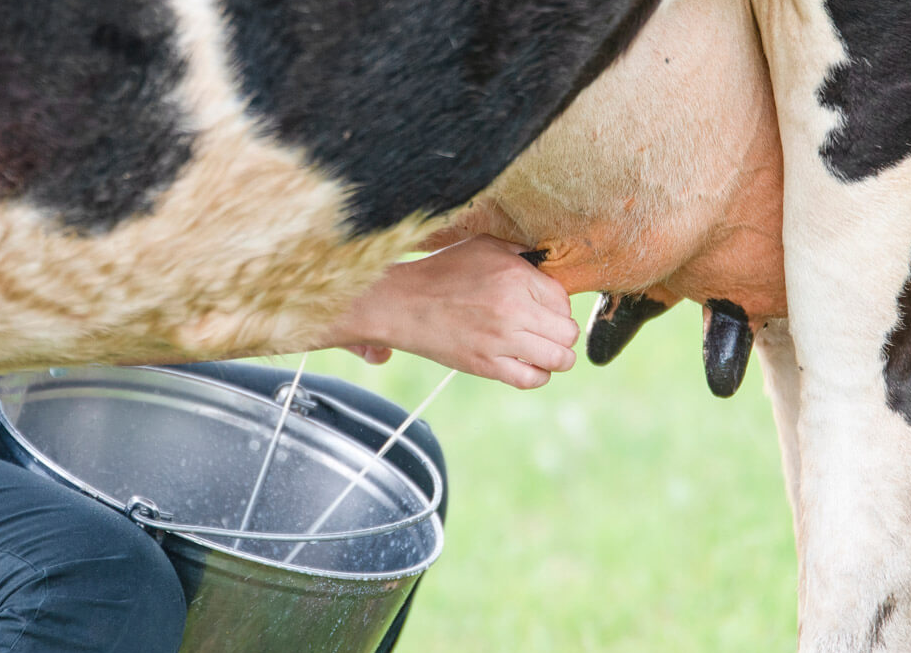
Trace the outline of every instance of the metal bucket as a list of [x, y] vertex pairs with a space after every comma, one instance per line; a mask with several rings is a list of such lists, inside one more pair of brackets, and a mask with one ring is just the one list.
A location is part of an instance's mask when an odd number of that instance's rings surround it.
[[[406, 474], [386, 460], [377, 461], [317, 533], [307, 533], [315, 520], [373, 458], [371, 449], [317, 421], [291, 413], [279, 441], [246, 532], [233, 531], [240, 525], [280, 413], [280, 406], [264, 397], [209, 379], [166, 369], [86, 367], [0, 376], [0, 422], [8, 432], [1, 440], [7, 458], [79, 490], [127, 514], [158, 538], [176, 569], [187, 597], [188, 617], [181, 653], [276, 653], [308, 651], [373, 652], [421, 573], [438, 557], [442, 547], [442, 527], [435, 511], [443, 489], [440, 474], [424, 452], [404, 437], [400, 443], [433, 479], [434, 495], [427, 498]], [[369, 428], [391, 430], [361, 414]], [[350, 417], [360, 415], [353, 407], [343, 407]], [[285, 561], [295, 548], [300, 552]]]

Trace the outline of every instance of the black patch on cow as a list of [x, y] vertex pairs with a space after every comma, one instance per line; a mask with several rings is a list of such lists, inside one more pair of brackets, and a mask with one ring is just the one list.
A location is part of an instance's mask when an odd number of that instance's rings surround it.
[[820, 152], [830, 171], [844, 181], [858, 181], [874, 175], [898, 163], [911, 153], [911, 30], [911, 4], [906, 0], [826, 0], [826, 7], [846, 50], [848, 61], [832, 68], [817, 95], [822, 105], [838, 111], [843, 115], [843, 124], [829, 134]]
[[588, 325], [586, 347], [587, 356], [592, 363], [598, 365], [605, 365], [615, 359], [638, 332], [645, 322], [667, 311], [667, 305], [644, 296], [624, 296], [619, 299], [603, 292], [594, 308]]
[[167, 187], [190, 156], [191, 138], [181, 127], [181, 114], [169, 98], [185, 69], [174, 47], [175, 16], [159, 0], [30, 0], [4, 3], [0, 9], [0, 199], [21, 196], [55, 212], [63, 224], [80, 232], [94, 232], [109, 228], [125, 218], [148, 209], [155, 190]]
[[660, 0], [281, 0], [221, 0], [234, 33], [233, 46], [244, 91], [251, 99], [251, 108], [283, 142], [304, 146], [313, 160], [353, 183], [350, 225], [355, 233], [385, 227], [420, 209], [432, 215], [462, 204], [485, 187], [547, 124], [626, 47]]
[[898, 316], [897, 323], [887, 337], [882, 351], [885, 362], [884, 373], [888, 394], [888, 406], [894, 411], [902, 415], [907, 423], [911, 424], [911, 277], [908, 278], [897, 300]]
[[878, 606], [871, 629], [870, 642], [872, 648], [881, 648], [885, 647], [885, 640], [882, 631], [884, 626], [889, 620], [894, 612], [896, 606], [894, 596], [890, 596]]
[[748, 316], [742, 307], [728, 300], [718, 299], [708, 299], [705, 305], [710, 313], [704, 332], [703, 355], [706, 378], [711, 392], [720, 397], [731, 397], [740, 386], [744, 377], [752, 347], [753, 335], [748, 322]]

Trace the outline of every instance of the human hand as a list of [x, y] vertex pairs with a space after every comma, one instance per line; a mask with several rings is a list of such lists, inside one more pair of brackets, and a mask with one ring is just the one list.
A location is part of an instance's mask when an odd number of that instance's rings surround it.
[[[560, 284], [537, 270], [518, 255], [525, 247], [486, 236], [477, 236], [446, 248], [426, 258], [393, 266], [384, 278], [353, 305], [343, 325], [337, 331], [338, 344], [399, 349], [417, 354], [458, 370], [501, 381], [519, 388], [537, 388], [549, 380], [551, 372], [569, 370], [575, 362], [575, 354], [571, 348], [580, 334], [578, 326], [572, 319], [568, 296]], [[378, 353], [363, 349], [365, 357]], [[382, 353], [373, 360], [381, 363]]]

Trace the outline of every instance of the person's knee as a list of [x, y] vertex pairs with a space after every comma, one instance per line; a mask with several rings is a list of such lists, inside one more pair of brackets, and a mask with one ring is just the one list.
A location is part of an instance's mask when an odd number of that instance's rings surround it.
[[146, 533], [121, 515], [100, 506], [103, 511], [79, 526], [80, 531], [93, 530], [92, 535], [74, 537], [67, 555], [60, 562], [46, 569], [47, 596], [43, 609], [44, 614], [56, 614], [75, 619], [74, 636], [94, 643], [97, 648], [87, 648], [108, 653], [175, 653], [180, 646], [186, 615], [184, 595], [176, 573], [160, 546]]
[[186, 614], [184, 595], [176, 573], [164, 552], [155, 540], [140, 528], [117, 514], [112, 514], [118, 523], [109, 533], [114, 540], [105, 546], [113, 549], [110, 554], [97, 559], [97, 572], [105, 574], [109, 579], [105, 590], [111, 594], [110, 600], [127, 600], [129, 607], [128, 614], [123, 615], [130, 625], [124, 631], [132, 642], [133, 648], [123, 650], [176, 652], [182, 636]]
[[111, 570], [120, 576], [123, 587], [129, 589], [133, 605], [131, 613], [131, 630], [134, 636], [143, 636], [152, 641], [160, 641], [159, 646], [149, 646], [140, 650], [159, 651], [176, 651], [182, 638], [186, 617], [186, 607], [183, 590], [174, 568], [158, 543], [144, 531], [130, 523], [126, 525], [133, 529], [129, 538], [125, 538], [123, 560], [118, 562], [116, 570]]

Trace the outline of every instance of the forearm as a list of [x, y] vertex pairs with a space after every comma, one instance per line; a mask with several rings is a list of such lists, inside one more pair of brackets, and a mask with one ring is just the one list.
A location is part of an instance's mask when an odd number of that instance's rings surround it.
[[407, 296], [403, 296], [403, 277], [407, 280], [408, 270], [402, 268], [410, 263], [401, 263], [392, 266], [386, 271], [385, 275], [364, 294], [353, 301], [345, 313], [327, 331], [315, 349], [367, 345], [375, 347], [394, 347], [394, 333], [401, 313], [410, 310]]
[[436, 361], [450, 367], [524, 388], [546, 384], [551, 371], [565, 371], [574, 364], [575, 356], [571, 349], [580, 331], [571, 318], [568, 296], [559, 284], [541, 273], [517, 255], [524, 248], [489, 237], [483, 236], [461, 242], [426, 258], [393, 266], [370, 290], [355, 301], [344, 316], [327, 333], [322, 347], [341, 346], [354, 349], [371, 362], [383, 362], [389, 355], [387, 348], [404, 350]]

